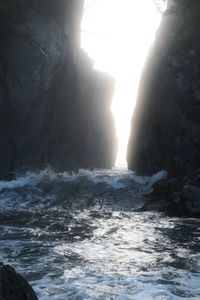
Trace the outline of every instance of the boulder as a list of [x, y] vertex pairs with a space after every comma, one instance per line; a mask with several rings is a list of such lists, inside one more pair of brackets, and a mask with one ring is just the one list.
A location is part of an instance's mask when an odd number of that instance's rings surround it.
[[38, 299], [32, 288], [26, 280], [18, 273], [16, 271], [13, 267], [9, 265], [5, 265], [1, 263], [0, 266], [0, 299], [3, 300], [38, 300]]

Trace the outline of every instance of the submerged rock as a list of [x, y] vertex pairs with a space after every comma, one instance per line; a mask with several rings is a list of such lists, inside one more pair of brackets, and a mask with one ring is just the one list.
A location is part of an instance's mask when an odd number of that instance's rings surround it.
[[29, 283], [18, 273], [15, 270], [12, 266], [8, 265], [0, 264], [0, 299], [3, 300], [38, 300], [38, 299]]

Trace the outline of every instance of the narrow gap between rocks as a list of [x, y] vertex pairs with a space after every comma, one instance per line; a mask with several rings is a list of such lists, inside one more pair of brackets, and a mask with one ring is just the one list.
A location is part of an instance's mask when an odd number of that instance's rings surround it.
[[[122, 168], [127, 168], [126, 157], [127, 145], [129, 136], [131, 119], [133, 112], [137, 95], [140, 77], [149, 49], [154, 41], [156, 32], [159, 26], [161, 18], [161, 14], [154, 0], [149, 1], [143, 0], [138, 1], [128, 0], [125, 2], [121, 0], [85, 0], [84, 7], [84, 13], [82, 21], [81, 46], [94, 61], [94, 68], [109, 74], [115, 79], [115, 90], [111, 108], [114, 116], [118, 143], [118, 151], [115, 166]], [[157, 4], [161, 5], [162, 1], [157, 1]]]

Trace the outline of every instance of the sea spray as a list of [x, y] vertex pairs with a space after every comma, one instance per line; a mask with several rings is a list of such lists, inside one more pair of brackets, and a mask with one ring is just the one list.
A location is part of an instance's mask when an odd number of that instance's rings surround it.
[[62, 300], [71, 299], [105, 300], [109, 299], [154, 300], [173, 300], [188, 299], [195, 300], [200, 298], [199, 282], [200, 278], [200, 245], [200, 223], [198, 219], [171, 218], [156, 212], [132, 212], [143, 203], [147, 192], [151, 190], [154, 183], [165, 178], [166, 173], [162, 172], [150, 177], [139, 177], [135, 173], [124, 170], [80, 170], [77, 174], [59, 173], [46, 170], [38, 173], [29, 173], [10, 182], [2, 181], [0, 193], [0, 260], [15, 266], [18, 271], [30, 281], [40, 300]]

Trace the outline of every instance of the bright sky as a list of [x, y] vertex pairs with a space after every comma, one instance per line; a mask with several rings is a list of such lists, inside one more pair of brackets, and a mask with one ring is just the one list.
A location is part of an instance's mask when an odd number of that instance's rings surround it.
[[161, 16], [152, 0], [85, 0], [85, 8], [82, 23], [82, 30], [81, 45], [94, 61], [94, 68], [102, 70], [110, 74], [116, 81], [116, 87], [112, 105], [112, 109], [115, 119], [118, 141], [118, 153], [116, 163], [116, 167], [126, 167], [126, 149], [129, 136], [131, 119], [136, 99], [139, 81], [141, 73], [149, 48], [154, 40], [155, 34], [160, 22]]

